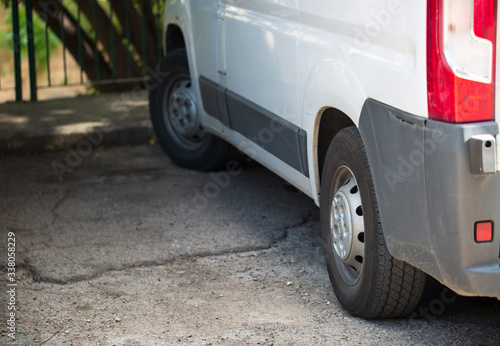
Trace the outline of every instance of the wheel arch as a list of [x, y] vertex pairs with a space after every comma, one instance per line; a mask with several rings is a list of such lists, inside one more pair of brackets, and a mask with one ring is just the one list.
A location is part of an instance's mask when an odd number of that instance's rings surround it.
[[311, 174], [311, 188], [315, 201], [319, 206], [320, 181], [324, 160], [330, 143], [334, 136], [342, 129], [354, 125], [358, 126], [362, 108], [367, 96], [363, 85], [354, 71], [347, 65], [338, 59], [325, 59], [316, 63], [311, 69], [304, 87], [304, 97], [302, 105], [303, 121], [303, 128], [308, 134], [308, 142], [309, 170]]
[[186, 48], [186, 43], [183, 32], [180, 27], [176, 24], [171, 23], [166, 26], [164, 37], [164, 52], [165, 56], [168, 52], [181, 48]]
[[317, 163], [317, 170], [320, 183], [321, 181], [322, 172], [328, 149], [333, 139], [338, 132], [345, 128], [356, 125], [350, 117], [341, 110], [331, 107], [322, 110], [318, 120], [319, 124], [317, 134], [316, 133], [317, 147], [316, 157]]
[[190, 3], [186, 4], [176, 1], [167, 1], [163, 15], [163, 35], [162, 39], [164, 55], [173, 50], [180, 48], [186, 48], [189, 57], [189, 52], [188, 45], [190, 40], [189, 24], [191, 22], [190, 9]]

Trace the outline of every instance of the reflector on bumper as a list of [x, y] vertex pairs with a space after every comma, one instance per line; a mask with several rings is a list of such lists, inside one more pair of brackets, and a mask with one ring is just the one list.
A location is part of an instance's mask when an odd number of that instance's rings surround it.
[[484, 221], [482, 222], [476, 222], [475, 225], [475, 230], [474, 235], [475, 241], [476, 243], [491, 242], [493, 238], [493, 225], [491, 221]]

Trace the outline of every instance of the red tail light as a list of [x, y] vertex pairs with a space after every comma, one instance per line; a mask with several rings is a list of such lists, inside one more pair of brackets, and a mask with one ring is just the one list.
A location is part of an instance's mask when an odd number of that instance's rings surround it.
[[429, 118], [436, 120], [454, 123], [485, 121], [494, 119], [495, 97], [495, 69], [497, 0], [428, 0], [427, 67], [428, 101]]

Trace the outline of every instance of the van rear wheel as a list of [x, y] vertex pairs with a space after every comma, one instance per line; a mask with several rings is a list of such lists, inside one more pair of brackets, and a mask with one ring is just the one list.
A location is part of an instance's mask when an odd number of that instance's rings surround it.
[[347, 311], [356, 316], [366, 318], [383, 318], [409, 315], [416, 307], [422, 294], [426, 278], [426, 274], [406, 263], [393, 258], [387, 249], [381, 225], [374, 188], [366, 154], [360, 134], [356, 127], [349, 127], [340, 131], [334, 138], [327, 153], [321, 180], [321, 238], [330, 279], [338, 300]]

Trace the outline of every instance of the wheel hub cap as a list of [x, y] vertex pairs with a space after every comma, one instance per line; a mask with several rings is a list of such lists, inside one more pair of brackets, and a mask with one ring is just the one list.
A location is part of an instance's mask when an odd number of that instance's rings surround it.
[[333, 225], [332, 226], [333, 245], [337, 254], [342, 260], [346, 260], [350, 253], [352, 245], [352, 226], [349, 203], [345, 194], [339, 190], [333, 199], [332, 204], [332, 212], [333, 216], [332, 221]]
[[190, 81], [182, 81], [177, 87], [170, 97], [169, 102], [169, 114], [172, 125], [178, 133], [184, 136], [189, 136], [197, 132], [199, 128], [197, 116], [197, 111], [194, 96], [189, 88], [191, 83]]
[[359, 279], [363, 266], [365, 245], [364, 234], [365, 230], [364, 226], [363, 209], [358, 184], [351, 170], [346, 166], [342, 166], [337, 171], [334, 178], [334, 182], [332, 187], [334, 192], [331, 204], [330, 213], [330, 226], [331, 244], [339, 271], [345, 282], [350, 285], [354, 285]]

